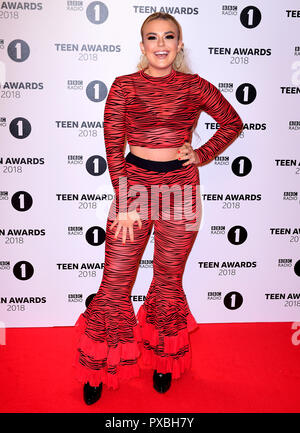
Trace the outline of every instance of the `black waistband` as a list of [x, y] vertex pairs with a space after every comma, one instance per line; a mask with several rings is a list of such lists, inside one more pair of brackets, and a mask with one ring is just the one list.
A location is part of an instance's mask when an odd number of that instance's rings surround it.
[[148, 170], [160, 172], [167, 172], [175, 170], [181, 168], [183, 163], [188, 160], [178, 160], [178, 159], [167, 161], [154, 161], [145, 159], [137, 156], [130, 152], [126, 155], [125, 159], [126, 161], [135, 165], [141, 168]]

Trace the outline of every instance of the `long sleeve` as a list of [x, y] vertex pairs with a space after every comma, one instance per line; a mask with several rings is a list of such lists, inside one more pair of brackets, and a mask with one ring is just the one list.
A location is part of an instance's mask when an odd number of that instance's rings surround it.
[[233, 107], [222, 94], [213, 84], [196, 74], [197, 80], [197, 98], [201, 109], [213, 118], [221, 126], [206, 143], [200, 147], [194, 150], [197, 154], [201, 163], [211, 160], [227, 146], [237, 138], [243, 128], [243, 122]]
[[106, 101], [104, 112], [104, 136], [107, 162], [111, 180], [116, 196], [116, 206], [117, 212], [124, 212], [128, 209], [124, 207], [129, 205], [130, 199], [127, 195], [127, 191], [126, 184], [129, 182], [119, 184], [120, 177], [126, 177], [127, 181], [126, 164], [124, 156], [124, 148], [126, 144], [126, 122], [125, 118], [126, 110], [126, 103], [123, 91], [120, 84], [118, 82], [118, 78], [116, 78], [112, 84], [108, 95]]

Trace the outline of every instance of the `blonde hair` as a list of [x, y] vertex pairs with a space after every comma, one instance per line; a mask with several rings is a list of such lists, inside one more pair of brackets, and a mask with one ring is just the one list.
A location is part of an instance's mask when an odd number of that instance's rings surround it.
[[[171, 15], [167, 13], [161, 12], [155, 12], [147, 17], [143, 23], [140, 30], [142, 39], [144, 42], [143, 31], [144, 27], [147, 23], [156, 19], [163, 19], [172, 21], [176, 25], [178, 33], [178, 41], [182, 39], [182, 32], [181, 27], [177, 20]], [[184, 49], [183, 46], [177, 54], [174, 60], [173, 64], [173, 68], [180, 72], [188, 73], [192, 73], [186, 62]], [[148, 67], [148, 61], [146, 55], [142, 54], [139, 62], [137, 65], [138, 70], [144, 69]]]

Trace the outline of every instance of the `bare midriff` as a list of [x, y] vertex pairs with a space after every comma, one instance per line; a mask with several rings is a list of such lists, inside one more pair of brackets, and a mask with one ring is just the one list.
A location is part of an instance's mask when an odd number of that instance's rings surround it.
[[131, 153], [137, 156], [148, 160], [157, 161], [168, 161], [178, 159], [178, 151], [181, 147], [173, 148], [163, 148], [159, 149], [149, 148], [138, 146], [129, 145]]

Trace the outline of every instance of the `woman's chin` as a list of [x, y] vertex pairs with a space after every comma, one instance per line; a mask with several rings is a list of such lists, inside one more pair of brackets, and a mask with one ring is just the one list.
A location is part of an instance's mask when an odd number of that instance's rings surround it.
[[173, 63], [174, 62], [169, 59], [156, 59], [156, 61], [150, 63], [149, 61], [149, 66], [152, 68], [156, 68], [161, 70], [162, 69], [166, 69], [172, 66]]

